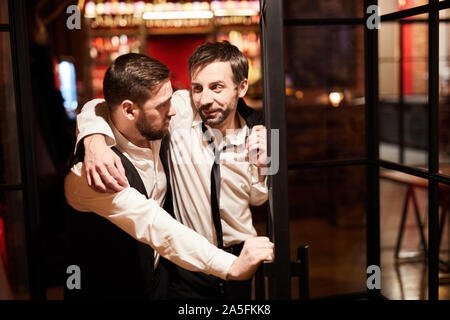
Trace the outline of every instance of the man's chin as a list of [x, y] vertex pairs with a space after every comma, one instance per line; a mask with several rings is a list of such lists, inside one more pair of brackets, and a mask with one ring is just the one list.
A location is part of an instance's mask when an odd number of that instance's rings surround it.
[[220, 115], [216, 117], [207, 117], [203, 116], [202, 118], [203, 122], [209, 126], [217, 126], [223, 123], [225, 119], [224, 118], [224, 117]]
[[148, 141], [152, 141], [161, 139], [169, 133], [169, 130], [167, 129], [163, 129], [157, 132], [153, 132], [150, 134], [143, 135]]
[[162, 139], [163, 138], [167, 135], [169, 134], [169, 132], [168, 128], [166, 129], [161, 130], [160, 134], [158, 139]]

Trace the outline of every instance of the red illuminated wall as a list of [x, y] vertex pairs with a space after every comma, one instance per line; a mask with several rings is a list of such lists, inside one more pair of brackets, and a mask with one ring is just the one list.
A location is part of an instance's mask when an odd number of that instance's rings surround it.
[[175, 89], [188, 89], [190, 86], [187, 68], [187, 60], [189, 57], [197, 47], [206, 41], [206, 36], [202, 35], [165, 35], [163, 36], [149, 36], [147, 40], [147, 55], [156, 58], [165, 64], [170, 68], [172, 75], [172, 84]]
[[[403, 53], [402, 55], [403, 61], [402, 71], [403, 69], [403, 94], [408, 95], [413, 93], [413, 76], [412, 63], [411, 61], [413, 52], [412, 48], [413, 36], [412, 30], [413, 24], [404, 24], [401, 26], [402, 40], [401, 44]], [[409, 9], [413, 7], [413, 3], [411, 0], [407, 0], [405, 6], [398, 10], [404, 10]]]

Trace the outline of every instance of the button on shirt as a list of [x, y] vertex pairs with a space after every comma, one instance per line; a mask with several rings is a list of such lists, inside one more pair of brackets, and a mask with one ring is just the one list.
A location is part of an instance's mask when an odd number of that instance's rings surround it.
[[[166, 192], [166, 179], [159, 155], [161, 140], [151, 141], [151, 148], [140, 148], [131, 143], [105, 118], [101, 118], [109, 129], [110, 138], [121, 152], [132, 162], [141, 177], [149, 195], [149, 199], [133, 188], [128, 187], [118, 193], [99, 193], [88, 186], [86, 176], [81, 162], [75, 165], [66, 177], [65, 182], [65, 194], [68, 204], [80, 212], [94, 212], [106, 218], [132, 236], [138, 240], [148, 244], [164, 257], [188, 270], [205, 272], [225, 279], [231, 265], [237, 257], [218, 249], [206, 239], [177, 221], [161, 208]], [[107, 109], [100, 99], [90, 101], [87, 105], [89, 109], [90, 105], [96, 114], [103, 115], [107, 114]], [[77, 127], [80, 133], [78, 143], [85, 135], [83, 126], [88, 124], [89, 121], [81, 121], [82, 125]]]
[[[185, 90], [179, 90], [173, 94], [171, 102], [177, 113], [171, 120], [169, 128], [170, 136], [169, 150], [170, 164], [170, 178], [173, 194], [174, 213], [177, 219], [203, 236], [213, 244], [218, 245], [211, 210], [210, 185], [211, 170], [214, 159], [214, 153], [203, 134], [201, 126], [202, 121], [197, 111], [192, 107], [189, 92]], [[240, 117], [241, 127], [236, 131], [215, 142], [219, 149], [232, 142], [237, 147], [224, 151], [220, 158], [221, 178], [220, 201], [220, 209], [224, 243], [225, 247], [244, 241], [257, 235], [253, 226], [250, 205], [261, 205], [268, 199], [266, 180], [259, 182], [258, 170], [256, 166], [249, 163], [245, 148], [246, 134], [248, 130], [244, 120]], [[91, 102], [83, 107], [82, 112], [77, 120], [80, 131], [77, 140], [94, 133], [100, 133], [106, 136], [107, 145], [115, 144], [115, 139], [113, 133], [103, 118], [97, 115], [94, 109], [95, 104]]]

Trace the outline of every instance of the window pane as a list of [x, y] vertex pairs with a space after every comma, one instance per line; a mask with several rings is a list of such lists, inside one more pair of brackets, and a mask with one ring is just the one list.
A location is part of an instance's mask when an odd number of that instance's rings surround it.
[[[425, 283], [428, 276], [423, 249], [421, 242], [420, 229], [416, 219], [414, 201], [415, 201], [422, 226], [426, 225], [427, 217], [428, 195], [427, 180], [392, 170], [382, 169], [380, 173], [380, 225], [382, 285], [381, 293], [389, 299], [402, 300], [408, 300], [427, 299], [427, 287]], [[398, 258], [395, 257], [398, 238], [401, 229], [403, 233]], [[424, 226], [423, 231], [426, 244], [428, 241]], [[405, 221], [402, 228], [402, 214], [405, 214]], [[404, 208], [407, 200], [408, 205], [406, 214]]]
[[8, 10], [8, 0], [0, 0], [0, 24], [7, 24], [9, 23]]
[[[450, 35], [450, 26], [449, 22], [440, 22], [439, 33], [439, 149], [440, 153], [439, 157], [440, 161], [440, 169], [442, 173], [450, 176], [450, 95], [450, 43], [449, 39]], [[450, 16], [450, 9], [440, 11], [440, 19], [448, 19]]]
[[395, 12], [412, 8], [428, 4], [428, 0], [381, 0], [383, 1], [378, 1], [378, 5], [380, 9], [380, 14], [382, 15]]
[[421, 168], [428, 168], [428, 160], [428, 24], [423, 22], [392, 22], [383, 23], [379, 31], [379, 76], [380, 106], [379, 110], [380, 154], [381, 159]]
[[[450, 185], [444, 184], [439, 184], [439, 210], [440, 214], [439, 217], [440, 226], [442, 226], [442, 233], [440, 236], [441, 238], [439, 247], [440, 269], [441, 274], [440, 274], [439, 299], [442, 300], [450, 300], [450, 287], [447, 280], [450, 269], [450, 225], [448, 217], [449, 213], [450, 195]], [[445, 219], [442, 218], [445, 216]]]
[[5, 279], [5, 285], [0, 286], [0, 299], [29, 299], [29, 292], [25, 233], [22, 191], [10, 191], [8, 192], [0, 192], [0, 282]]
[[363, 26], [337, 26], [291, 27], [285, 28], [286, 40], [286, 93], [288, 136], [288, 162], [292, 163], [325, 160], [360, 158], [365, 157], [365, 122], [364, 83]]
[[[310, 293], [313, 298], [366, 291], [366, 243], [365, 230], [366, 182], [364, 166], [353, 166], [349, 167], [308, 169], [289, 171], [289, 201], [291, 244], [291, 260], [295, 261], [297, 246], [307, 244], [311, 248], [309, 257], [310, 265]], [[297, 294], [295, 287], [292, 293]], [[298, 285], [293, 282], [293, 287]]]
[[14, 84], [12, 72], [12, 66], [11, 51], [9, 37], [9, 33], [1, 31], [0, 36], [0, 114], [3, 114], [0, 118], [0, 184], [7, 183], [20, 183], [21, 179], [18, 135], [17, 128], [16, 112], [14, 88]]
[[[380, 173], [380, 208], [382, 279], [382, 294], [389, 299], [405, 300], [428, 299], [427, 281], [428, 273], [424, 251], [424, 247], [428, 246], [428, 180], [392, 170], [382, 169]], [[448, 220], [445, 218], [444, 222], [440, 247], [440, 276], [439, 299], [446, 300], [450, 299], [450, 291], [445, 282], [445, 275], [449, 268], [444, 266], [450, 262], [449, 253], [449, 237]], [[440, 193], [439, 200], [440, 224], [444, 213], [448, 214], [449, 192], [449, 185], [439, 184]]]
[[284, 19], [298, 19], [331, 18], [362, 18], [364, 12], [363, 5], [363, 1], [355, 0], [324, 0], [320, 1], [300, 0], [284, 0]]

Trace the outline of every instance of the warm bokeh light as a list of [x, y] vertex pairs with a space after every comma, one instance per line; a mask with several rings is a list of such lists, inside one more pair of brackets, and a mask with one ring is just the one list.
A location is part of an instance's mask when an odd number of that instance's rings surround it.
[[343, 93], [339, 92], [331, 92], [329, 95], [329, 99], [333, 107], [338, 107], [343, 99], [344, 96]]
[[145, 12], [143, 15], [143, 19], [148, 20], [160, 20], [181, 19], [209, 19], [213, 17], [213, 12], [211, 11], [173, 11], [171, 12]]

